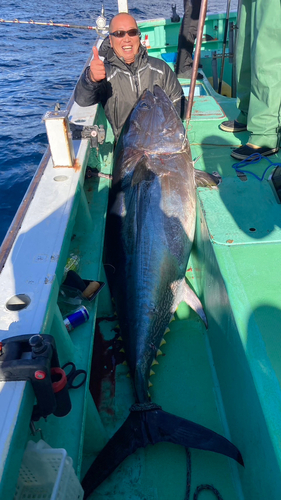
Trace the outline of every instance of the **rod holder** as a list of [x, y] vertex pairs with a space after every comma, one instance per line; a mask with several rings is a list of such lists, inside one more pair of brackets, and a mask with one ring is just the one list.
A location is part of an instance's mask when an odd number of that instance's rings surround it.
[[67, 110], [56, 110], [54, 111], [49, 111], [44, 115], [43, 120], [45, 124], [54, 168], [65, 167], [73, 167], [75, 159], [74, 151]]
[[118, 0], [118, 12], [120, 13], [124, 12], [128, 12], [128, 0]]
[[[43, 417], [45, 418], [52, 413], [56, 414], [56, 410], [59, 402], [60, 403], [59, 412], [60, 416], [66, 415], [71, 410], [71, 400], [67, 401], [64, 393], [62, 405], [59, 399], [60, 394], [55, 396], [51, 374], [52, 368], [59, 368], [59, 361], [54, 338], [50, 335], [42, 335], [38, 334], [32, 335], [27, 334], [8, 338], [1, 341], [0, 362], [0, 381], [30, 381], [32, 385], [36, 398], [37, 402], [33, 409], [32, 420], [36, 421]], [[65, 407], [65, 400], [67, 403]]]

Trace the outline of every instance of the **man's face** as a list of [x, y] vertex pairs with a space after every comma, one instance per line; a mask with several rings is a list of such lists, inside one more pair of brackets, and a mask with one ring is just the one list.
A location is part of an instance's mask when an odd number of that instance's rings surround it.
[[[123, 58], [126, 64], [130, 64], [134, 62], [135, 56], [138, 53], [140, 44], [139, 36], [130, 36], [126, 33], [124, 37], [120, 38], [110, 35], [110, 42], [113, 49], [116, 54], [119, 58]], [[110, 28], [110, 32], [121, 31], [126, 31], [137, 28], [134, 18], [129, 15], [125, 14], [123, 15], [121, 14], [112, 20]]]

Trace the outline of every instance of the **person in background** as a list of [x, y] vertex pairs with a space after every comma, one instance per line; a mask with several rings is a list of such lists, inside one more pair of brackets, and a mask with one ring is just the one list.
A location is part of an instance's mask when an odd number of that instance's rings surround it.
[[281, 99], [281, 13], [280, 0], [272, 0], [268, 2], [261, 0], [242, 0], [236, 52], [237, 77], [237, 106], [240, 112], [236, 120], [223, 122], [220, 126], [223, 131], [236, 133], [247, 129], [251, 133], [247, 143], [232, 151], [231, 157], [242, 161], [255, 152], [267, 156], [278, 152], [279, 146], [280, 113]]
[[[89, 106], [100, 102], [104, 108], [106, 116], [112, 127], [116, 142], [119, 137], [123, 126], [128, 116], [145, 89], [153, 90], [154, 85], [160, 86], [171, 100], [179, 114], [183, 117], [185, 109], [185, 99], [184, 94], [175, 74], [164, 61], [149, 56], [146, 49], [140, 42], [140, 33], [134, 18], [127, 13], [119, 13], [111, 20], [109, 28], [109, 36], [102, 44], [99, 53], [97, 47], [93, 47], [93, 59], [80, 78], [75, 90], [74, 98], [79, 106]], [[104, 61], [100, 59], [99, 55], [104, 56]]]
[[[178, 39], [178, 54], [175, 66], [175, 72], [179, 78], [186, 78], [190, 79], [192, 74], [192, 55], [197, 32], [200, 10], [201, 4], [201, 0], [184, 0], [184, 14]], [[197, 75], [197, 79], [202, 79], [203, 75], [198, 72]]]

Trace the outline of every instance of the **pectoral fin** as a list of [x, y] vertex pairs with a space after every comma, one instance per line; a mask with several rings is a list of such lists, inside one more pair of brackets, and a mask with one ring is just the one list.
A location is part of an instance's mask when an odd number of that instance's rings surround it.
[[132, 177], [131, 186], [133, 187], [140, 183], [144, 181], [148, 182], [152, 181], [155, 177], [155, 175], [148, 166], [147, 163], [147, 159], [144, 155], [139, 161], [136, 166], [135, 165], [134, 172]]
[[222, 180], [219, 174], [213, 175], [215, 174], [210, 174], [204, 171], [199, 170], [195, 169], [195, 181], [196, 187], [215, 187], [219, 185], [222, 181]]

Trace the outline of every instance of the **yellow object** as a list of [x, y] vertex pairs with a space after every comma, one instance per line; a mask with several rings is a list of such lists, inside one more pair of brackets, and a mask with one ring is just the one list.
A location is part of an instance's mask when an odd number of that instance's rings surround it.
[[82, 295], [86, 298], [90, 299], [90, 298], [100, 287], [100, 283], [96, 281], [92, 281], [86, 288], [83, 292]]
[[[230, 85], [223, 81], [222, 82], [222, 90], [221, 95], [228, 97], [232, 97], [232, 90]], [[208, 79], [210, 83], [212, 86], [213, 88], [213, 77], [209, 77]]]
[[67, 260], [64, 270], [64, 277], [63, 281], [65, 279], [68, 272], [69, 271], [71, 270], [77, 272], [79, 267], [80, 259], [80, 257], [79, 256], [72, 253], [71, 253], [69, 258]]

